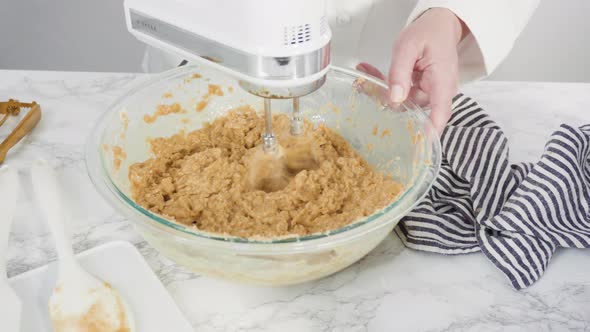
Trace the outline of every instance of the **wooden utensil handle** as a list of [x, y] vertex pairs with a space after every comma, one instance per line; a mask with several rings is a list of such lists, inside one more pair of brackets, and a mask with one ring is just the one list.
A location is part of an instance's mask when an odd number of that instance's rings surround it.
[[9, 150], [15, 145], [37, 125], [41, 118], [41, 110], [39, 104], [33, 104], [31, 109], [19, 123], [16, 127], [4, 141], [0, 145], [0, 164], [2, 164]]

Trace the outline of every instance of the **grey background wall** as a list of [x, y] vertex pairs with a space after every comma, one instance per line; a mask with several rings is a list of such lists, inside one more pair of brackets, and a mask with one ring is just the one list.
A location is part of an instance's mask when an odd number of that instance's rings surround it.
[[140, 64], [144, 46], [128, 33], [125, 26], [123, 7], [123, 0], [0, 0], [0, 69], [21, 69], [87, 71], [136, 72], [141, 70]]
[[[141, 71], [140, 65], [144, 46], [126, 32], [121, 0], [0, 0], [0, 69], [25, 69], [48, 70], [136, 72]], [[590, 0], [542, 0], [540, 6], [508, 58], [489, 79], [498, 80], [562, 81], [590, 81]]]

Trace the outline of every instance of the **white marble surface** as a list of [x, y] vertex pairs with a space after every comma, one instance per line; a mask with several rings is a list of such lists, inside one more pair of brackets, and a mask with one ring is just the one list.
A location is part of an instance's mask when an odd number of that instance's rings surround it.
[[[128, 74], [0, 71], [0, 101], [12, 97], [25, 101], [36, 100], [43, 106], [43, 119], [39, 126], [7, 159], [7, 164], [18, 168], [24, 188], [20, 198], [8, 253], [9, 275], [16, 275], [55, 259], [50, 236], [33, 203], [28, 168], [34, 158], [45, 157], [56, 164], [70, 197], [75, 223], [75, 250], [80, 251], [114, 239], [129, 241], [136, 245], [173, 296], [197, 331], [580, 331], [590, 331], [590, 250], [560, 250], [553, 259], [545, 276], [534, 287], [518, 292], [513, 290], [501, 274], [480, 254], [448, 257], [412, 251], [404, 248], [397, 237], [393, 234], [359, 263], [329, 278], [293, 287], [265, 288], [236, 285], [195, 275], [164, 258], [142, 240], [125, 219], [115, 213], [96, 193], [86, 174], [83, 150], [86, 136], [99, 114], [136, 79], [142, 79], [139, 75]], [[561, 123], [579, 124], [590, 121], [590, 84], [523, 83], [481, 82], [464, 89], [465, 93], [479, 101], [503, 127], [511, 140], [512, 161], [533, 161], [541, 154], [546, 137]], [[7, 134], [9, 127], [0, 128], [0, 138]]]

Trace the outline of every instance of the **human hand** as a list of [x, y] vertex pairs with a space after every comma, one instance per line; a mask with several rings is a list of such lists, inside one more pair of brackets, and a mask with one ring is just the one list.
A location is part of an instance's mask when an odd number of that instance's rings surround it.
[[464, 23], [450, 10], [443, 8], [432, 8], [426, 12], [402, 31], [393, 48], [392, 61], [387, 79], [378, 69], [366, 63], [358, 64], [357, 69], [366, 73], [387, 81], [390, 87], [389, 98], [391, 103], [400, 103], [409, 97], [415, 102], [422, 106], [430, 105], [431, 111], [431, 119], [439, 133], [443, 130], [451, 115], [451, 109], [452, 99], [457, 92], [458, 82], [458, 62], [457, 45], [466, 34], [468, 30]]

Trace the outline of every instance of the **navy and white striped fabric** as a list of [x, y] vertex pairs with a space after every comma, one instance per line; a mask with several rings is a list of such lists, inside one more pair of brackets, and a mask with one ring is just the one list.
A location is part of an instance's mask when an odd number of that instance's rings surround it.
[[508, 277], [514, 288], [521, 289], [531, 285], [541, 277], [556, 249], [560, 247], [581, 248], [590, 248], [590, 125], [575, 128], [564, 124], [553, 133], [539, 162], [533, 163], [508, 164], [508, 142], [502, 131], [478, 105], [474, 100], [459, 94], [453, 101], [453, 115], [441, 138], [443, 153], [442, 169], [436, 182], [426, 198], [408, 215], [400, 223], [396, 231], [406, 246], [414, 249], [446, 254], [460, 254], [482, 251], [493, 264]]

